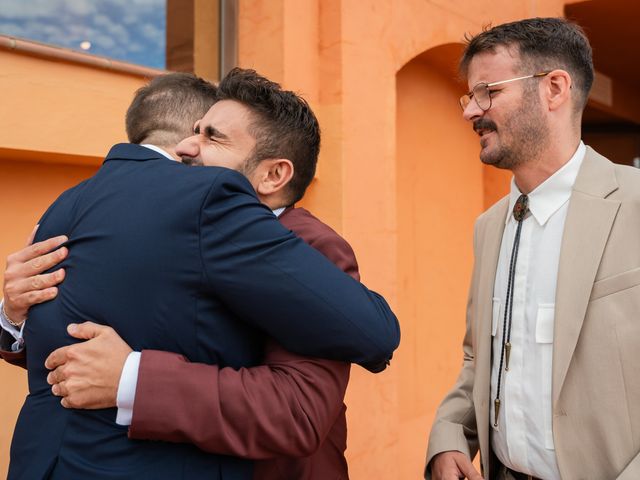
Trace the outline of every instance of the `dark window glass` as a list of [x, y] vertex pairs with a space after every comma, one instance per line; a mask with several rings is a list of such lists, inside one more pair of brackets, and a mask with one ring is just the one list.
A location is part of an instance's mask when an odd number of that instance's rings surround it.
[[24, 38], [125, 61], [157, 68], [165, 68], [166, 22], [166, 0], [0, 0], [0, 34]]

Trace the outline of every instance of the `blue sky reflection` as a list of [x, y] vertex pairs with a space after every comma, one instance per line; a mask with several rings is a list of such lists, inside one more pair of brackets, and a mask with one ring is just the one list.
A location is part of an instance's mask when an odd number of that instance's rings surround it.
[[64, 47], [157, 68], [165, 68], [166, 28], [166, 0], [0, 0], [0, 34], [14, 36]]

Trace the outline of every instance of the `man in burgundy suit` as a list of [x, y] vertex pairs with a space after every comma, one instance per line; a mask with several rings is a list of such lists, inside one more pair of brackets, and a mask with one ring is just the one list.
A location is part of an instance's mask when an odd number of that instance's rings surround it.
[[[349, 375], [349, 364], [296, 356], [270, 341], [267, 346], [263, 365], [239, 370], [208, 365], [190, 363], [183, 357], [168, 352], [143, 351], [140, 359], [132, 418], [129, 434], [131, 438], [193, 443], [207, 451], [256, 459], [255, 478], [339, 479], [348, 477], [344, 451], [346, 447], [346, 427], [345, 408], [342, 401]], [[299, 198], [313, 177], [316, 158], [308, 159], [307, 164], [297, 165], [285, 158], [255, 158], [261, 147], [259, 135], [251, 135], [259, 125], [260, 109], [268, 106], [250, 103], [237, 86], [247, 81], [267, 82], [253, 73], [237, 72], [236, 80], [222, 81], [219, 92], [220, 100], [195, 127], [196, 134], [180, 143], [175, 150], [188, 163], [233, 167], [246, 174], [263, 202], [279, 215], [281, 222], [355, 278], [359, 278], [355, 257], [349, 245], [330, 228], [301, 208], [281, 208], [290, 203], [290, 184], [297, 185]], [[48, 367], [59, 367], [50, 375], [55, 391], [69, 407], [98, 408], [115, 405], [115, 392], [121, 384], [110, 385], [111, 393], [87, 389], [83, 382], [90, 378], [119, 378], [123, 362], [112, 358], [119, 352], [127, 352], [128, 346], [109, 328], [91, 324], [79, 325], [74, 337], [94, 339], [53, 352]], [[60, 254], [51, 254], [41, 262], [45, 268], [59, 259]], [[71, 376], [67, 369], [88, 361], [88, 366]], [[226, 143], [227, 148], [222, 153], [213, 140]], [[5, 353], [6, 360], [19, 358], [20, 353]], [[39, 248], [55, 248], [55, 240]], [[46, 278], [53, 285], [54, 278]]]

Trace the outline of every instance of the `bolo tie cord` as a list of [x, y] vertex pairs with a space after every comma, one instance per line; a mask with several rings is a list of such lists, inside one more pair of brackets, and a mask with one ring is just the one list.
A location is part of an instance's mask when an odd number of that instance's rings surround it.
[[511, 345], [510, 341], [511, 335], [515, 273], [519, 248], [520, 239], [523, 221], [528, 211], [528, 197], [525, 195], [521, 195], [514, 206], [513, 213], [514, 217], [518, 223], [511, 254], [504, 316], [503, 321], [500, 361], [498, 376], [496, 395], [494, 402], [494, 427], [498, 428], [498, 421], [501, 404], [501, 399], [500, 395], [501, 391], [503, 372], [503, 365], [505, 371], [509, 371], [509, 365], [511, 350]]

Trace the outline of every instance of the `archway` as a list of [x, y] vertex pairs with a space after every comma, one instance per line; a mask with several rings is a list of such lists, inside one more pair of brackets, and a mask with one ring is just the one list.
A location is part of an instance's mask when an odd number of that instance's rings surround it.
[[398, 307], [403, 329], [403, 338], [396, 365], [401, 375], [400, 414], [404, 431], [402, 449], [415, 450], [415, 455], [424, 455], [424, 435], [418, 445], [408, 444], [416, 432], [424, 432], [431, 424], [437, 406], [456, 378], [462, 361], [461, 343], [464, 332], [465, 300], [473, 261], [472, 242], [474, 219], [484, 210], [483, 168], [478, 158], [479, 146], [477, 136], [462, 118], [458, 99], [466, 87], [457, 80], [456, 65], [462, 48], [461, 44], [445, 44], [429, 50], [411, 60], [396, 75], [397, 108], [396, 113], [396, 130], [398, 257]]

